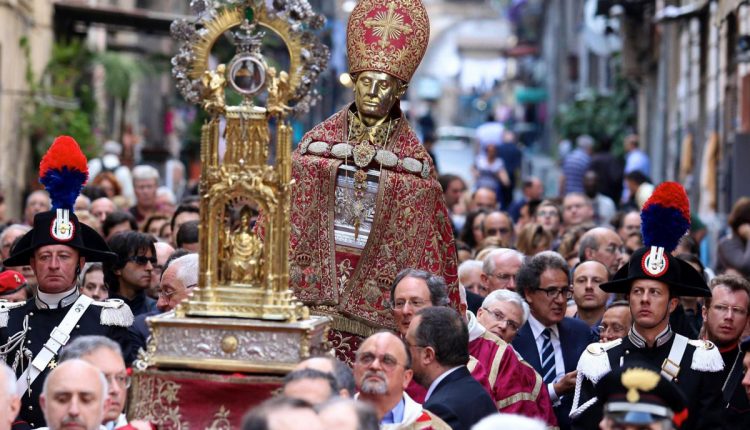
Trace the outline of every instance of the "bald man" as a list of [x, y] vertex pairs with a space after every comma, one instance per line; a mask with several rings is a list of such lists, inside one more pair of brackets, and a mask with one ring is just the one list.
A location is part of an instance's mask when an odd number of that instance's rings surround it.
[[98, 430], [104, 415], [104, 406], [108, 391], [107, 382], [102, 372], [91, 364], [79, 359], [73, 359], [64, 362], [53, 369], [45, 379], [42, 393], [39, 399], [40, 406], [44, 414], [47, 425], [50, 430], [60, 430], [70, 428], [90, 430]]

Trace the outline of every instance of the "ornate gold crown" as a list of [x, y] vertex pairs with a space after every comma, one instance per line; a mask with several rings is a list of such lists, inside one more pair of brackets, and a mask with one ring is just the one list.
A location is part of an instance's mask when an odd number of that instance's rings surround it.
[[429, 20], [426, 9], [420, 0], [362, 0], [355, 7], [349, 19], [347, 31], [347, 51], [350, 73], [355, 74], [362, 71], [378, 71], [387, 73], [405, 82], [409, 82], [425, 53], [429, 39]]

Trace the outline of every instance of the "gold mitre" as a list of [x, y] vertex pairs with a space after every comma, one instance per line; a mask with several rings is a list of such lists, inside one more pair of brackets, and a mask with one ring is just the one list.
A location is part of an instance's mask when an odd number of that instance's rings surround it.
[[364, 71], [377, 71], [387, 73], [405, 82], [409, 82], [425, 54], [429, 38], [429, 20], [426, 9], [420, 0], [363, 0], [358, 2], [349, 19], [347, 30], [347, 51], [350, 73], [354, 74]]

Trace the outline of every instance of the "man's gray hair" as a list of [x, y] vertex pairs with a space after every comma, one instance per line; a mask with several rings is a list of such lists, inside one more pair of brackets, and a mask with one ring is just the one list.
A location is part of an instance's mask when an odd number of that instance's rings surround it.
[[458, 275], [459, 281], [462, 276], [473, 270], [483, 270], [483, 262], [476, 260], [466, 260], [459, 265], [458, 270]]
[[182, 283], [183, 287], [187, 288], [195, 285], [198, 283], [199, 257], [197, 253], [190, 253], [171, 261], [167, 270], [173, 267], [176, 272], [175, 274], [175, 278]]
[[28, 195], [25, 202], [25, 205], [28, 206], [30, 202], [32, 197], [35, 195], [42, 195], [46, 196], [50, 205], [51, 205], [51, 202], [49, 194], [46, 190], [35, 190]]
[[334, 397], [319, 405], [315, 406], [315, 410], [319, 413], [328, 408], [340, 405], [344, 405], [352, 409], [355, 413], [357, 417], [357, 430], [379, 430], [379, 422], [376, 411], [372, 405], [366, 402], [358, 401], [348, 398]]
[[173, 191], [168, 187], [164, 186], [160, 186], [159, 188], [158, 186], [156, 193], [157, 197], [162, 196], [167, 196], [170, 204], [176, 204], [176, 197]]
[[483, 261], [483, 272], [488, 275], [494, 274], [496, 267], [495, 262], [495, 258], [503, 256], [513, 256], [517, 257], [520, 263], [523, 264], [525, 258], [524, 254], [514, 249], [506, 248], [500, 248], [493, 250], [488, 254], [485, 257]]
[[587, 261], [586, 254], [586, 250], [590, 249], [595, 251], [598, 250], [599, 246], [598, 236], [596, 232], [588, 231], [581, 238], [579, 244], [579, 249], [578, 253], [579, 261], [583, 262]]
[[500, 428], [504, 428], [516, 430], [544, 430], [548, 427], [544, 422], [538, 419], [513, 414], [495, 413], [484, 418], [472, 427], [470, 428], [473, 430], [492, 430]]
[[102, 348], [108, 349], [122, 356], [122, 351], [120, 345], [114, 341], [104, 336], [96, 335], [78, 336], [69, 342], [63, 349], [59, 358], [59, 362], [62, 362], [73, 359], [79, 359], [96, 351]]
[[[100, 403], [103, 407], [105, 401], [108, 397], [108, 383], [107, 379], [102, 371], [91, 364], [79, 358], [72, 358], [68, 360], [67, 359], [67, 363], [77, 362], [82, 363], [95, 369], [100, 381], [102, 388]], [[49, 372], [43, 383], [42, 395], [48, 398], [49, 388], [49, 382], [52, 378], [51, 377], [54, 373], [63, 367], [65, 363], [62, 363], [56, 367]]]
[[0, 389], [4, 392], [3, 394], [10, 397], [16, 396], [16, 375], [8, 365], [3, 362], [0, 362], [0, 372], [2, 379], [3, 377], [2, 385], [0, 385]]
[[595, 141], [590, 135], [584, 134], [585, 135], [581, 135], [576, 138], [576, 146], [583, 149], [590, 149], [594, 147], [595, 143]]
[[33, 227], [27, 225], [21, 224], [12, 224], [7, 227], [1, 232], [0, 233], [0, 242], [2, 242], [4, 238], [12, 232], [12, 231], [17, 230], [23, 232], [24, 234], [31, 230], [32, 228]]
[[132, 176], [133, 180], [141, 180], [154, 179], [158, 182], [160, 178], [160, 175], [157, 169], [152, 166], [148, 165], [138, 165], [133, 168], [132, 172]]
[[434, 306], [448, 306], [449, 300], [447, 293], [447, 286], [444, 279], [440, 276], [435, 275], [423, 270], [407, 268], [398, 273], [391, 285], [390, 292], [390, 304], [395, 306], [395, 300], [394, 296], [396, 287], [400, 282], [402, 280], [408, 277], [424, 280], [427, 285], [430, 295], [431, 304]]
[[489, 308], [492, 304], [500, 302], [507, 302], [512, 303], [520, 307], [522, 311], [522, 318], [521, 325], [524, 325], [528, 319], [530, 311], [528, 303], [517, 293], [513, 291], [504, 289], [501, 289], [490, 292], [485, 298], [482, 304], [482, 308]]

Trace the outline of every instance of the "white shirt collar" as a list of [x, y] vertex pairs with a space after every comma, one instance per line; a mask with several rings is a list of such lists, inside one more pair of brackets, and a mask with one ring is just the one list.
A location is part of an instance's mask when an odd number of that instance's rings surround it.
[[[74, 285], [71, 289], [60, 293], [46, 293], [39, 290], [37, 292], [37, 303], [40, 308], [44, 308], [55, 309], [61, 306], [66, 306], [75, 301], [79, 294], [77, 294], [78, 290], [77, 286]], [[67, 298], [69, 300], [63, 300]]]
[[443, 373], [434, 380], [430, 386], [425, 397], [425, 402], [427, 401], [436, 387], [442, 380], [455, 371], [464, 366], [457, 366], [455, 367], [450, 369]]
[[552, 332], [553, 332], [556, 337], [559, 337], [558, 328], [556, 324], [554, 324], [550, 327], [546, 327], [531, 314], [529, 316], [529, 324], [535, 339], [539, 338], [544, 330], [548, 328]]
[[483, 335], [486, 330], [471, 311], [467, 310], [466, 312], [467, 324], [469, 336], [469, 343], [476, 339]]

